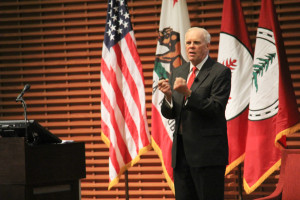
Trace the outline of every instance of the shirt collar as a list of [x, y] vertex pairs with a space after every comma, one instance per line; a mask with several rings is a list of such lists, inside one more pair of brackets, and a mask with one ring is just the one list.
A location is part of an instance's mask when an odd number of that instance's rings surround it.
[[[202, 67], [207, 60], [208, 59], [208, 55], [196, 66], [198, 70], [199, 71], [200, 71]], [[192, 71], [193, 67], [194, 67], [192, 63], [190, 61], [190, 71]]]

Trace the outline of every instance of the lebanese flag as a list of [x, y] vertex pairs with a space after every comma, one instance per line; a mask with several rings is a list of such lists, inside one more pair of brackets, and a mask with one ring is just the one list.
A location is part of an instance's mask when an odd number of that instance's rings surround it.
[[175, 127], [175, 120], [170, 120], [163, 117], [161, 113], [161, 103], [165, 95], [157, 89], [158, 82], [160, 78], [168, 78], [173, 69], [187, 61], [184, 41], [185, 33], [190, 26], [189, 16], [186, 1], [184, 0], [163, 0], [162, 3], [159, 32], [154, 71], [153, 72], [153, 83], [152, 106], [152, 133], [151, 140], [153, 148], [158, 155], [161, 161], [164, 174], [168, 184], [174, 194], [174, 187], [173, 170], [171, 166], [172, 157], [171, 152], [173, 141], [173, 135]]
[[291, 134], [300, 129], [299, 118], [299, 113], [293, 88], [281, 33], [274, 6], [272, 0], [262, 0], [260, 15], [256, 39], [256, 44], [254, 56], [253, 72], [249, 111], [248, 133], [246, 147], [246, 152], [244, 164], [244, 189], [248, 194], [255, 190], [270, 175], [279, 168], [281, 161], [281, 148], [286, 147], [286, 135]]
[[239, 0], [224, 0], [223, 7], [222, 21], [219, 46], [218, 61], [231, 69], [232, 74], [231, 89], [230, 97], [226, 109], [227, 128], [229, 148], [229, 163], [226, 169], [225, 175], [229, 173], [234, 168], [244, 161], [247, 132], [248, 116], [248, 108], [250, 97], [253, 57], [253, 52], [247, 30], [243, 14], [241, 5]]

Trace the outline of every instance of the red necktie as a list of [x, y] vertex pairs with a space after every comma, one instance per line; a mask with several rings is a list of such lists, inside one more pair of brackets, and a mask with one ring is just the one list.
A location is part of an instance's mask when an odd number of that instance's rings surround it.
[[192, 73], [189, 78], [187, 84], [188, 88], [190, 89], [192, 84], [194, 81], [196, 75], [197, 67], [193, 67], [193, 69]]

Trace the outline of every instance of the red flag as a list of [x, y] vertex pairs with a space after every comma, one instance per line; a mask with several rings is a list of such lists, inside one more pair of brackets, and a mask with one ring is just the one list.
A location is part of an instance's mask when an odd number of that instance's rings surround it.
[[232, 74], [231, 91], [228, 103], [226, 109], [227, 128], [229, 148], [229, 162], [225, 174], [229, 173], [234, 168], [241, 163], [244, 159], [247, 134], [248, 114], [248, 108], [250, 97], [253, 57], [253, 52], [247, 30], [241, 5], [239, 0], [224, 0], [223, 7], [222, 21], [219, 46], [218, 61], [231, 69]]
[[101, 116], [102, 138], [105, 143], [109, 146], [109, 189], [119, 182], [119, 178], [125, 170], [139, 161], [140, 155], [146, 152], [151, 148], [150, 143], [150, 137], [146, 118], [145, 97], [144, 78], [142, 72], [142, 65], [137, 50], [128, 10], [126, 2], [114, 0], [110, 0], [108, 4], [106, 27], [102, 51], [101, 72]]
[[281, 162], [280, 147], [285, 147], [286, 135], [293, 133], [300, 129], [299, 120], [299, 114], [291, 79], [282, 37], [274, 6], [272, 0], [263, 0], [262, 2], [256, 40], [253, 69], [252, 86], [250, 98], [248, 131], [245, 160], [244, 165], [244, 188], [247, 193], [251, 193], [270, 175], [279, 168]]

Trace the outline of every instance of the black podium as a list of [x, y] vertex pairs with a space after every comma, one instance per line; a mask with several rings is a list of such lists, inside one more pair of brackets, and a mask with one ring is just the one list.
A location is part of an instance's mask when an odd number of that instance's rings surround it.
[[85, 160], [85, 148], [84, 143], [79, 142], [60, 144], [51, 144], [29, 145], [25, 142], [24, 137], [2, 137], [0, 140], [0, 199], [3, 200], [80, 200], [80, 179], [86, 177]]

